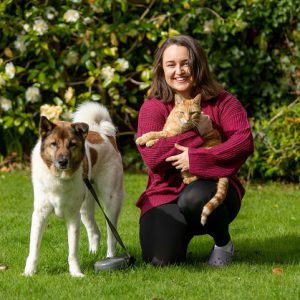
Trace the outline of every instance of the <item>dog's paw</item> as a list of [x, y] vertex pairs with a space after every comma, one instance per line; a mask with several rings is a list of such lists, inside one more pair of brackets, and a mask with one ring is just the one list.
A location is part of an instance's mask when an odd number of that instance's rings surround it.
[[107, 250], [106, 256], [107, 258], [111, 258], [116, 256], [116, 252], [114, 248], [113, 250]]
[[98, 249], [98, 245], [94, 246], [96, 245], [91, 245], [89, 248], [89, 252], [92, 254], [96, 254]]
[[22, 275], [26, 277], [30, 277], [34, 275], [36, 272], [36, 267], [34, 263], [33, 265], [30, 261], [29, 264], [27, 261], [25, 268], [25, 269]]
[[70, 272], [71, 276], [75, 278], [82, 278], [86, 276], [82, 273], [80, 272]]
[[69, 272], [72, 277], [84, 277], [84, 275], [81, 271], [79, 264], [77, 261], [69, 261]]
[[35, 270], [28, 270], [26, 268], [22, 274], [22, 276], [27, 277], [31, 277], [36, 273]]
[[93, 254], [95, 254], [97, 251], [99, 246], [100, 234], [96, 234], [92, 235], [92, 236], [89, 241], [89, 252]]

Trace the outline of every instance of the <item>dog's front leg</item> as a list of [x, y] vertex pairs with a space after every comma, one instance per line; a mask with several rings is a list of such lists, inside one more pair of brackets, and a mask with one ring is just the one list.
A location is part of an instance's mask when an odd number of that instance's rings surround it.
[[69, 271], [72, 277], [82, 277], [84, 276], [81, 271], [80, 268], [78, 256], [78, 247], [80, 232], [80, 214], [78, 213], [73, 217], [68, 220], [67, 221], [68, 240], [69, 252], [68, 260], [69, 266]]
[[46, 210], [42, 211], [34, 210], [33, 214], [32, 215], [32, 219], [30, 237], [30, 241], [29, 254], [27, 258], [26, 263], [25, 269], [23, 275], [26, 276], [32, 276], [36, 271], [37, 262], [39, 254], [40, 247], [43, 233], [45, 227], [46, 219], [50, 212]]

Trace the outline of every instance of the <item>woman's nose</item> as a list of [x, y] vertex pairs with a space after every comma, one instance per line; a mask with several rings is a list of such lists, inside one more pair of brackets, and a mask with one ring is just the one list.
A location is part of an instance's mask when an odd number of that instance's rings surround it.
[[183, 71], [183, 69], [181, 65], [177, 65], [176, 68], [176, 72], [177, 74], [181, 74]]

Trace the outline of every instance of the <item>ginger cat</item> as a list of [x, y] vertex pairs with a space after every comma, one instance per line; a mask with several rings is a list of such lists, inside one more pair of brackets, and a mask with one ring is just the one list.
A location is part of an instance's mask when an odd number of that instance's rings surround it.
[[[139, 145], [145, 145], [148, 147], [152, 146], [161, 138], [172, 137], [196, 127], [199, 133], [204, 139], [204, 144], [200, 147], [210, 148], [221, 143], [222, 141], [221, 136], [217, 129], [213, 128], [212, 123], [209, 117], [201, 112], [201, 94], [197, 95], [194, 99], [182, 99], [180, 95], [175, 94], [175, 105], [168, 117], [162, 131], [154, 131], [144, 134], [135, 141]], [[212, 212], [217, 207], [223, 202], [226, 196], [229, 183], [229, 179], [226, 177], [222, 177], [218, 180], [216, 193], [213, 198], [208, 201], [203, 208], [201, 215], [201, 224], [205, 225], [207, 218]], [[188, 184], [198, 179], [199, 177], [191, 175], [187, 172], [182, 172], [183, 183]]]

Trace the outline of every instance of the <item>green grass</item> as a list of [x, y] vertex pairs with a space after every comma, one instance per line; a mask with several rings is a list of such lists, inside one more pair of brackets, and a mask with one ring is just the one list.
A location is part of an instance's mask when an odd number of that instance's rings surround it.
[[[29, 172], [14, 172], [7, 174], [0, 174], [0, 263], [8, 264], [8, 269], [0, 272], [0, 299], [300, 299], [300, 188], [292, 185], [271, 184], [260, 186], [256, 185], [248, 187], [240, 213], [231, 227], [231, 232], [236, 248], [236, 253], [233, 264], [223, 269], [214, 269], [207, 266], [206, 261], [213, 242], [207, 235], [193, 238], [188, 250], [188, 261], [185, 265], [157, 268], [145, 264], [141, 261], [138, 234], [139, 209], [135, 207], [135, 202], [145, 187], [147, 178], [143, 175], [126, 174], [125, 181], [126, 197], [119, 223], [119, 231], [126, 245], [137, 259], [136, 266], [130, 269], [121, 271], [96, 273], [92, 270], [95, 261], [105, 256], [105, 230], [102, 230], [103, 238], [99, 252], [95, 256], [88, 253], [86, 233], [82, 226], [79, 252], [82, 269], [86, 276], [81, 279], [70, 277], [68, 273], [67, 256], [67, 241], [65, 223], [52, 215], [49, 220], [42, 244], [37, 274], [31, 278], [24, 278], [22, 274], [28, 251], [29, 234], [32, 209], [32, 191]], [[96, 218], [104, 229], [103, 217], [98, 209]], [[279, 267], [284, 271], [280, 274], [271, 273], [274, 267]]]

